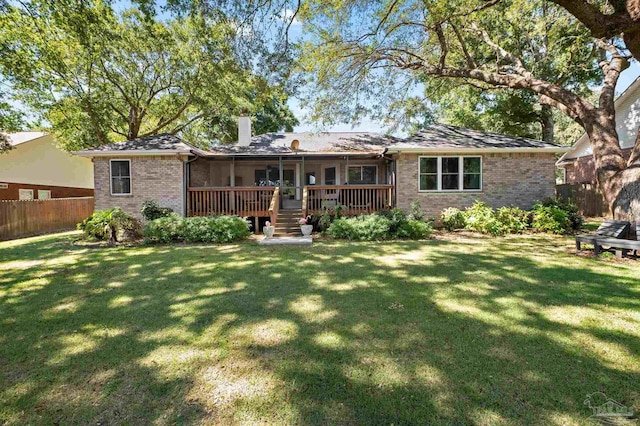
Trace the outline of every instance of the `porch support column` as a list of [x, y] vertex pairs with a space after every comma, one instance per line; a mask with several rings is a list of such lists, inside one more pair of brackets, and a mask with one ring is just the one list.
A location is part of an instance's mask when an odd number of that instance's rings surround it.
[[[235, 157], [232, 157], [232, 160], [229, 167], [230, 179], [229, 179], [231, 187], [235, 187]], [[235, 191], [231, 191], [230, 194], [229, 206], [231, 210], [231, 211], [235, 212], [236, 210], [236, 202]]]
[[346, 162], [345, 179], [345, 183], [350, 184], [352, 183], [350, 182], [349, 181], [349, 155], [346, 155]]
[[279, 158], [279, 179], [281, 190], [283, 186], [283, 176], [284, 178], [283, 169], [283, 163], [281, 155]]
[[232, 157], [232, 161], [230, 164], [230, 185], [231, 187], [235, 187], [235, 157]]
[[300, 200], [301, 193], [300, 192], [301, 181], [302, 181], [300, 174], [301, 172], [300, 163], [296, 163], [295, 166], [295, 194], [295, 198], [296, 200]]

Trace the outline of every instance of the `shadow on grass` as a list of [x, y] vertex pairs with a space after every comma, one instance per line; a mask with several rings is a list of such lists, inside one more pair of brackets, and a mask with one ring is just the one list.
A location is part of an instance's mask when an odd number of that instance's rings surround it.
[[252, 245], [152, 247], [96, 250], [74, 249], [67, 238], [49, 237], [30, 244], [0, 249], [0, 261], [11, 266], [0, 271], [0, 364], [0, 420], [10, 423], [142, 423], [225, 422], [401, 424], [450, 423], [520, 423], [524, 424], [581, 423], [591, 414], [582, 404], [585, 394], [602, 390], [624, 403], [635, 404], [640, 365], [640, 340], [638, 334], [639, 289], [636, 271], [567, 256], [544, 237], [457, 242], [321, 243], [309, 249], [265, 248]]

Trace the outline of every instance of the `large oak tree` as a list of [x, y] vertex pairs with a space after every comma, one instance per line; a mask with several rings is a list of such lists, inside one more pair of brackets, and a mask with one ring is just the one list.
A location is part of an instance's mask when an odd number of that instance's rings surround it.
[[73, 0], [54, 1], [34, 0], [7, 4], [0, 16], [0, 45], [3, 53], [0, 59], [0, 72], [24, 103], [49, 122], [63, 147], [72, 150], [161, 133], [179, 134], [195, 145], [236, 140], [236, 116], [243, 112], [255, 115], [259, 120], [266, 115], [269, 120], [263, 127], [272, 131], [290, 128], [298, 122], [286, 106], [286, 92], [245, 67], [234, 49], [238, 29], [222, 16], [191, 13], [179, 16], [161, 17], [149, 16], [136, 9], [116, 11], [110, 2]]
[[[616, 130], [614, 102], [616, 84], [621, 72], [626, 69], [631, 56], [619, 37], [597, 38], [571, 14], [550, 2], [513, 0], [465, 1], [432, 0], [428, 1], [390, 0], [373, 2], [316, 0], [304, 3], [300, 13], [313, 37], [303, 48], [303, 63], [316, 88], [313, 92], [318, 116], [354, 114], [367, 109], [365, 100], [400, 97], [404, 83], [414, 83], [429, 78], [452, 79], [460, 83], [512, 90], [526, 90], [534, 93], [542, 104], [558, 109], [583, 127], [590, 139], [593, 148], [598, 181], [613, 214], [619, 217], [634, 217], [640, 220], [640, 138], [636, 143], [629, 160], [624, 160]], [[592, 102], [577, 89], [574, 77], [582, 70], [601, 72], [602, 84], [596, 101]], [[545, 35], [549, 57], [564, 56], [554, 67], [541, 66], [536, 54], [540, 45], [540, 26], [547, 28]], [[541, 11], [553, 7], [554, 21], [547, 20]], [[594, 51], [600, 52], [599, 60], [592, 60]]]

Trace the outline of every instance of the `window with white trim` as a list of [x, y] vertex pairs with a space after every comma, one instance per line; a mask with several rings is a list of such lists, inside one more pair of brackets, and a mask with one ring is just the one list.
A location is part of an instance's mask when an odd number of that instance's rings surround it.
[[377, 166], [373, 165], [364, 165], [362, 166], [349, 166], [347, 172], [347, 182], [350, 184], [376, 184], [377, 180]]
[[419, 157], [419, 174], [418, 179], [419, 191], [478, 191], [482, 189], [482, 158], [478, 156], [442, 156], [440, 157]]
[[131, 179], [130, 160], [110, 160], [110, 173], [111, 195], [127, 195], [131, 194]]

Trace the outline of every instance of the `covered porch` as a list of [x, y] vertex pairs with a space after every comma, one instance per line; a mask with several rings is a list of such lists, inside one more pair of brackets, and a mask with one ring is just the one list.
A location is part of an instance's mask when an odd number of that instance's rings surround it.
[[393, 161], [381, 155], [335, 155], [331, 156], [274, 156], [264, 157], [246, 156], [200, 157], [188, 163], [187, 216], [200, 216], [232, 214], [247, 217], [275, 219], [279, 210], [299, 210], [301, 215], [318, 214], [325, 208], [331, 209], [339, 205], [346, 216], [372, 212], [393, 207], [394, 203], [393, 183], [394, 179]]

